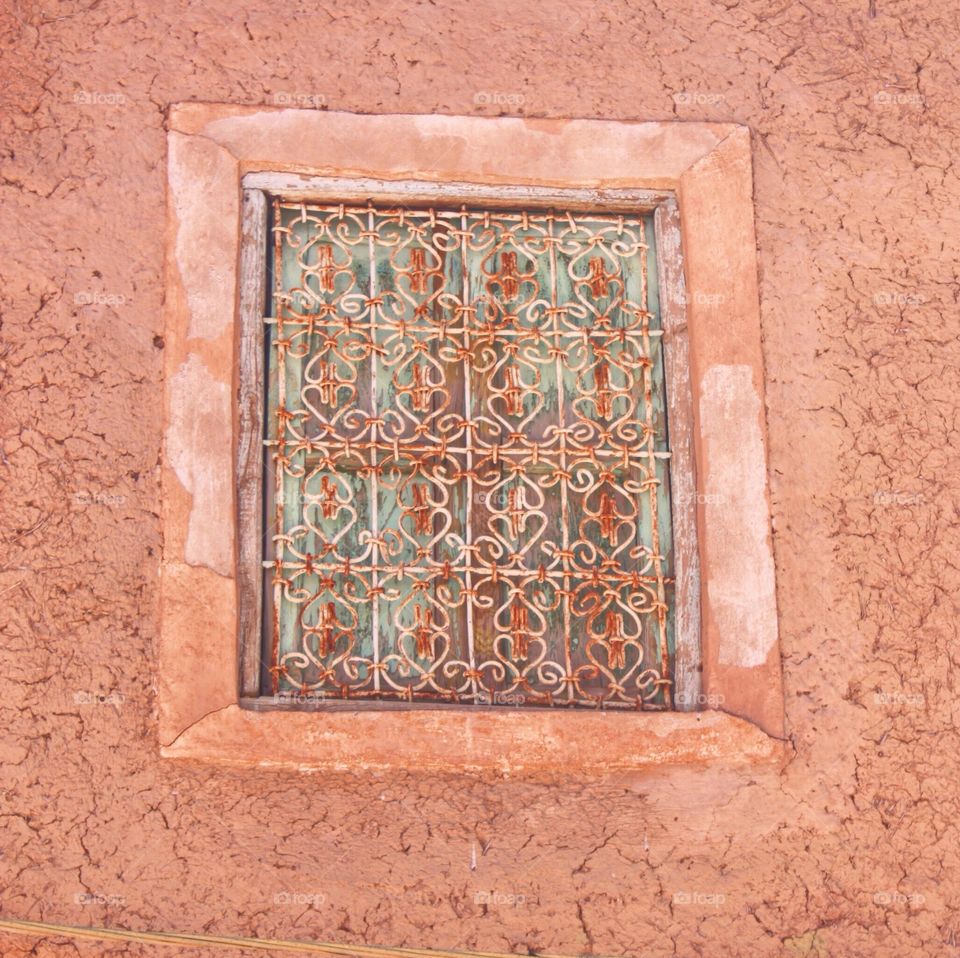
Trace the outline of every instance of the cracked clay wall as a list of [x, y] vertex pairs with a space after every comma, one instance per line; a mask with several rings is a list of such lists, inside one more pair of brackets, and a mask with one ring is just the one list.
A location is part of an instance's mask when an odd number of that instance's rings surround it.
[[[0, 910], [5, 916], [55, 922], [500, 951], [641, 955], [940, 956], [960, 953], [957, 700], [958, 292], [957, 280], [960, 15], [948, 0], [841, 0], [708, 2], [356, 0], [343, 4], [8, 0], [1, 5], [0, 268], [0, 633]], [[192, 100], [379, 111], [730, 121], [750, 125], [753, 149], [778, 597], [788, 739], [784, 766], [670, 768], [629, 778], [555, 781], [410, 774], [320, 776], [267, 769], [227, 770], [158, 758], [155, 653], [157, 598], [166, 106]], [[160, 948], [0, 937], [2, 956], [160, 955]]]

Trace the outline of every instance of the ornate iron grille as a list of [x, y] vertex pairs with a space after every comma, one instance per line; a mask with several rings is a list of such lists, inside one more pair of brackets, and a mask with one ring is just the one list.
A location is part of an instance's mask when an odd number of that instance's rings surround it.
[[267, 319], [268, 381], [266, 441], [274, 479], [268, 510], [274, 526], [265, 566], [265, 652], [271, 691], [357, 700], [646, 708], [670, 708], [674, 602], [665, 403], [652, 218], [642, 216], [357, 207], [273, 200], [273, 317]]

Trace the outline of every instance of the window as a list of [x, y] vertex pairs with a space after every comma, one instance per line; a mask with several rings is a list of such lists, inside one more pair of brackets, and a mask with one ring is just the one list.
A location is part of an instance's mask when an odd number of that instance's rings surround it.
[[[157, 668], [160, 753], [173, 758], [310, 769], [487, 770], [602, 774], [676, 762], [775, 760], [783, 718], [769, 506], [749, 130], [735, 125], [354, 114], [210, 104], [180, 104], [170, 108], [164, 357], [167, 404], [162, 465], [163, 546]], [[550, 439], [581, 415], [587, 430], [611, 425], [632, 400], [625, 394], [628, 310], [612, 315], [608, 358], [586, 336], [558, 366], [532, 361], [548, 334], [517, 348], [509, 330], [530, 326], [531, 282], [582, 311], [563, 314], [569, 323], [605, 314], [618, 268], [633, 302], [645, 258], [650, 341], [646, 359], [654, 414], [634, 417], [656, 427], [653, 468], [637, 457], [612, 469], [615, 485], [655, 468], [657, 508], [649, 485], [632, 498], [582, 504], [590, 549], [620, 547], [603, 535], [626, 509], [638, 509], [630, 540], [613, 565], [639, 574], [641, 545], [662, 556], [644, 594], [665, 597], [657, 612], [638, 613], [644, 662], [659, 678], [633, 686], [623, 677], [638, 656], [636, 622], [590, 580], [586, 610], [556, 584], [593, 560], [563, 555], [563, 528], [579, 534], [579, 523], [562, 521], [561, 480], [577, 491], [598, 483], [601, 458], [550, 486]], [[298, 334], [294, 311], [345, 296], [348, 283], [357, 285], [352, 338], [360, 343], [362, 310], [376, 308], [377, 339], [331, 363], [319, 355], [320, 319], [314, 321], [313, 346], [282, 359], [294, 387], [279, 404], [278, 344]], [[546, 284], [542, 259], [564, 260], [558, 247], [530, 256], [531, 233], [577, 224], [592, 231], [624, 218], [624, 230], [644, 228], [645, 257], [617, 262], [592, 250], [583, 257], [566, 287]], [[415, 242], [378, 251], [317, 238], [303, 268], [288, 248], [289, 277], [275, 267], [277, 224], [340, 215], [341, 203], [373, 235], [401, 235], [410, 237], [435, 211], [420, 265]], [[378, 630], [372, 630], [373, 597], [357, 589], [350, 605], [319, 592], [320, 552], [348, 492], [359, 515], [337, 546], [354, 549], [351, 577], [374, 538], [399, 543], [398, 553], [378, 545]], [[443, 297], [478, 311], [458, 321], [486, 325], [482, 369], [456, 359], [456, 321], [443, 326]], [[303, 417], [303, 447], [290, 449], [279, 502], [273, 448], [263, 444], [279, 428], [269, 404]], [[568, 633], [572, 657], [591, 647], [600, 665], [566, 701], [537, 657], [565, 665]], [[479, 379], [494, 427], [523, 437], [496, 442], [479, 427], [457, 447], [456, 426], [478, 400]], [[473, 666], [500, 655], [485, 682], [444, 666], [469, 659], [471, 633], [455, 589], [474, 590]], [[483, 250], [458, 251], [455, 234], [480, 235], [486, 210], [494, 249], [512, 229], [517, 239], [484, 264]], [[396, 448], [357, 451], [364, 427], [385, 437], [389, 417], [373, 411], [374, 397], [393, 402]], [[340, 460], [320, 465], [320, 431], [340, 411]], [[448, 472], [414, 460], [415, 443], [437, 443], [447, 433]], [[322, 670], [352, 642], [358, 668], [321, 678]], [[495, 579], [479, 547], [485, 535], [505, 551]], [[427, 372], [385, 370], [397, 347]], [[453, 558], [469, 533], [470, 587]], [[286, 677], [278, 668], [305, 640], [321, 663], [288, 658]], [[523, 478], [503, 448], [530, 449]], [[275, 605], [277, 557], [282, 578], [299, 584]], [[514, 582], [541, 567], [517, 604]], [[363, 694], [376, 674], [389, 699]], [[564, 630], [563, 601], [584, 630]], [[273, 667], [274, 611], [284, 620]], [[385, 317], [393, 317], [396, 342], [389, 353]], [[451, 576], [445, 593], [436, 580], [449, 559]], [[312, 295], [294, 297], [305, 273]], [[306, 515], [316, 530], [292, 535]], [[511, 572], [511, 549], [526, 556]], [[452, 249], [437, 249], [446, 228]], [[438, 365], [448, 392], [436, 391]], [[662, 540], [653, 547], [653, 516]]]
[[272, 199], [269, 234], [272, 308], [266, 322], [266, 548], [261, 691], [293, 698], [664, 709], [670, 707], [675, 631], [666, 400], [653, 216], [633, 213], [552, 209], [511, 210], [361, 205]]

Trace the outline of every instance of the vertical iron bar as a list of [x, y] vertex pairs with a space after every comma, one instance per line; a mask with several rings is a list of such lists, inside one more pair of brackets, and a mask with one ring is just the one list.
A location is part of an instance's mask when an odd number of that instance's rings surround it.
[[[667, 679], [670, 674], [669, 652], [666, 626], [667, 610], [663, 574], [663, 562], [660, 552], [660, 541], [657, 488], [655, 484], [649, 484], [648, 491], [651, 514], [651, 546], [657, 583], [657, 617], [659, 634], [660, 670], [662, 676]], [[650, 332], [650, 321], [647, 268], [647, 258], [645, 252], [640, 258], [641, 266], [641, 305], [643, 312], [642, 327], [644, 357], [651, 359]], [[643, 366], [644, 402], [646, 424], [653, 424], [652, 392], [654, 373], [652, 363]], [[657, 477], [657, 463], [655, 455], [655, 437], [652, 428], [647, 435], [648, 468], [652, 470], [653, 478]], [[645, 235], [645, 218], [641, 216], [641, 235]], [[665, 697], [669, 705], [671, 697], [668, 685], [665, 690]]]
[[[461, 263], [462, 295], [461, 300], [464, 338], [463, 343], [464, 352], [463, 356], [464, 408], [465, 417], [471, 425], [467, 425], [464, 440], [466, 452], [467, 476], [465, 533], [465, 587], [467, 594], [467, 635], [470, 672], [476, 673], [475, 636], [473, 590], [473, 532], [472, 528], [473, 514], [473, 461], [472, 397], [469, 360], [471, 347], [470, 326], [471, 313], [467, 308], [470, 301], [467, 232], [469, 220], [464, 210], [460, 216], [461, 230]], [[477, 678], [471, 678], [472, 701], [477, 704], [479, 692]]]
[[370, 302], [371, 374], [371, 414], [374, 420], [371, 426], [370, 449], [371, 479], [371, 511], [372, 533], [371, 574], [372, 612], [371, 617], [374, 672], [374, 691], [380, 692], [380, 664], [379, 575], [380, 554], [379, 545], [379, 486], [378, 461], [377, 389], [378, 377], [376, 305], [372, 302], [376, 296], [376, 280], [375, 211], [370, 207], [367, 218], [368, 236], [369, 274], [368, 290]]
[[564, 571], [563, 586], [563, 614], [566, 691], [567, 700], [572, 702], [574, 698], [574, 686], [572, 680], [572, 626], [571, 621], [569, 560], [567, 556], [570, 547], [569, 520], [569, 494], [566, 476], [567, 465], [566, 416], [563, 359], [564, 354], [559, 315], [556, 242], [553, 213], [547, 213], [549, 235], [551, 287], [550, 296], [554, 342], [557, 351], [556, 362], [560, 448], [560, 469], [562, 473], [560, 488], [561, 496], [561, 516], [563, 559], [560, 567]]

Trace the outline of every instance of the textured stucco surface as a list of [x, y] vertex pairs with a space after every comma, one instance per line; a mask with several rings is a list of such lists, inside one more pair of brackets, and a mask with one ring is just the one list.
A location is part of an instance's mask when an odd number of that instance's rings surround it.
[[[0, 478], [0, 655], [0, 909], [6, 916], [53, 921], [454, 948], [638, 955], [950, 955], [960, 952], [956, 653], [958, 454], [958, 193], [960, 13], [949, 2], [627, 3], [622, 0], [496, 3], [384, 2], [283, 8], [267, 3], [6, 2], [0, 11], [0, 217]], [[166, 105], [188, 100], [318, 106], [348, 110], [733, 121], [752, 127], [777, 583], [789, 753], [785, 767], [668, 769], [628, 779], [560, 782], [416, 774], [320, 776], [273, 770], [237, 771], [163, 761], [158, 757], [155, 654], [157, 594]], [[161, 955], [166, 949], [0, 939], [2, 955]]]

